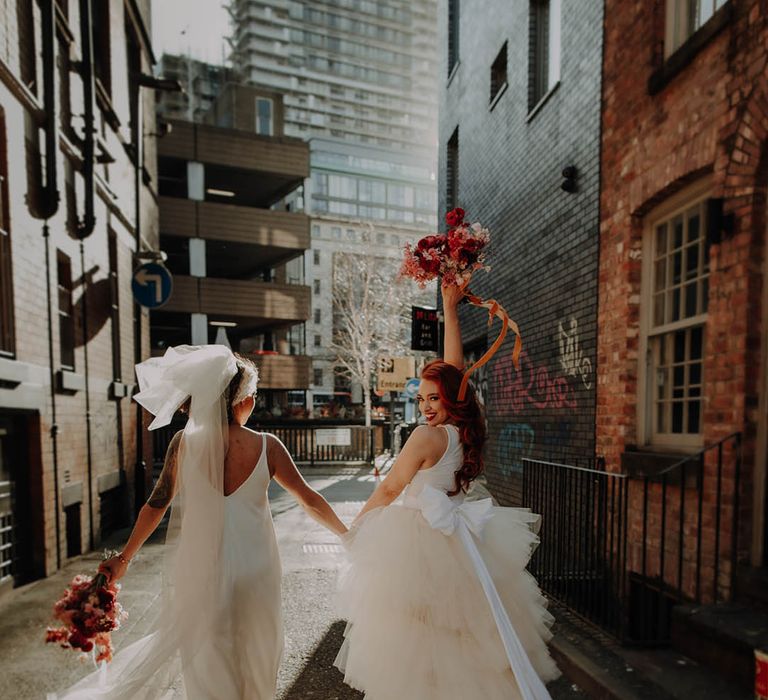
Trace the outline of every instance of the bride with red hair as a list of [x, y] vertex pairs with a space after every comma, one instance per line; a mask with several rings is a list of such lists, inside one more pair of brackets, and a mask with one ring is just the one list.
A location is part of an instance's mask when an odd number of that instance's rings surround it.
[[422, 371], [417, 402], [427, 424], [416, 427], [394, 464], [360, 512], [345, 540], [351, 564], [342, 576], [339, 593], [341, 613], [348, 621], [345, 638], [335, 662], [348, 684], [366, 693], [367, 700], [512, 700], [542, 700], [550, 697], [544, 684], [560, 675], [547, 650], [552, 620], [535, 580], [524, 570], [537, 541], [538, 517], [526, 509], [494, 507], [490, 499], [476, 500], [466, 495], [475, 479], [482, 473], [486, 431], [481, 409], [471, 385], [463, 400], [458, 400], [463, 377], [463, 356], [457, 306], [464, 293], [457, 286], [444, 286], [445, 358], [428, 363]]

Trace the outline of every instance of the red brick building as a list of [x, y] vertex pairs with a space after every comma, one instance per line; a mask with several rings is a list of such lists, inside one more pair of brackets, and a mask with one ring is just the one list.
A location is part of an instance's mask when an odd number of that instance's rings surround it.
[[[149, 355], [149, 315], [134, 304], [130, 284], [138, 252], [157, 248], [157, 188], [153, 90], [140, 88], [151, 79], [152, 52], [148, 34], [149, 0], [19, 0], [0, 7], [0, 591], [54, 572], [67, 558], [98, 545], [101, 536], [128, 520], [134, 501], [143, 499], [147, 475], [136, 445], [150, 446], [138, 424], [138, 410], [131, 402], [134, 362]], [[80, 23], [85, 12], [90, 12], [93, 22]]]
[[[706, 602], [733, 594], [732, 564], [744, 564], [735, 580], [745, 590], [766, 563], [766, 445], [768, 425], [768, 288], [766, 284], [766, 191], [768, 187], [768, 8], [762, 0], [738, 0], [692, 3], [681, 0], [637, 3], [607, 0], [605, 10], [597, 379], [596, 451], [606, 457], [608, 468], [630, 474], [628, 567], [636, 576], [637, 597], [642, 590]], [[734, 557], [733, 542], [738, 537], [738, 556]]]

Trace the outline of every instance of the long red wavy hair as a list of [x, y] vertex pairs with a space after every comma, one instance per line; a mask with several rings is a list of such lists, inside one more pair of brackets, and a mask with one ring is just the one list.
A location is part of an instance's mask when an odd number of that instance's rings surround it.
[[451, 496], [467, 490], [472, 481], [482, 473], [484, 466], [482, 452], [486, 437], [486, 429], [482, 411], [473, 388], [469, 385], [464, 401], [457, 401], [459, 390], [463, 377], [462, 371], [452, 365], [441, 360], [437, 360], [427, 363], [421, 373], [421, 378], [437, 383], [439, 397], [448, 414], [450, 421], [458, 428], [464, 451], [464, 460], [462, 465], [455, 473], [455, 490], [447, 494]]

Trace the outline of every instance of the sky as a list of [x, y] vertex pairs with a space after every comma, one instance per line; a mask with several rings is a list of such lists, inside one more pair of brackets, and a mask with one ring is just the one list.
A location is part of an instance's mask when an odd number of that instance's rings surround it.
[[229, 17], [222, 0], [153, 0], [152, 5], [152, 23], [153, 47], [158, 59], [163, 53], [188, 54], [193, 58], [221, 65], [226, 45], [224, 38], [229, 32]]

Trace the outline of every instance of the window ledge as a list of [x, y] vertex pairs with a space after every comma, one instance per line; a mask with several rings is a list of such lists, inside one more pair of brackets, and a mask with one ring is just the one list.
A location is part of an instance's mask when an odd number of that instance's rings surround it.
[[493, 110], [500, 99], [507, 90], [508, 88], [508, 82], [505, 82], [499, 89], [496, 94], [492, 99], [489, 106], [489, 111], [493, 111]]
[[[641, 479], [647, 477], [654, 481], [661, 481], [661, 472], [678, 463], [686, 457], [695, 455], [698, 450], [688, 451], [674, 451], [670, 449], [649, 447], [629, 448], [621, 454], [621, 464], [622, 472], [633, 478]], [[697, 474], [697, 463], [691, 460], [686, 468], [686, 486], [694, 485]], [[668, 472], [666, 481], [668, 485], [679, 484], [682, 473], [682, 467]]]
[[68, 369], [60, 369], [57, 374], [58, 391], [62, 393], [76, 393], [85, 389], [85, 376]]
[[534, 118], [542, 109], [559, 87], [561, 81], [557, 81], [550, 89], [536, 104], [529, 112], [526, 118], [526, 123], [530, 123]]
[[449, 87], [455, 76], [461, 63], [458, 59], [449, 73], [447, 80], [447, 87]]
[[730, 23], [733, 17], [733, 2], [728, 2], [720, 8], [676, 50], [665, 60], [663, 64], [652, 73], [648, 81], [648, 94], [652, 96], [659, 93], [680, 73], [691, 63], [702, 49], [725, 27]]

